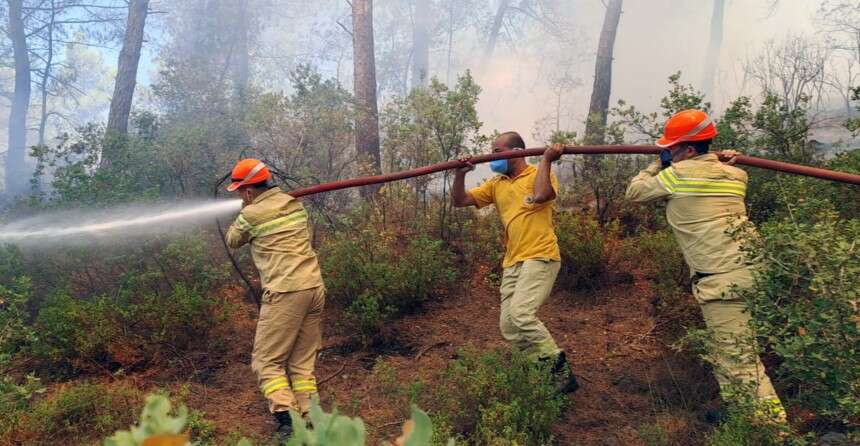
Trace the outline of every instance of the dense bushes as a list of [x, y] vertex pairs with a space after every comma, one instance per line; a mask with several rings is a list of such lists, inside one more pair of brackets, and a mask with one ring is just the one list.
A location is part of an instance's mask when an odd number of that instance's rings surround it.
[[776, 372], [780, 382], [790, 387], [793, 398], [821, 414], [860, 427], [860, 314], [860, 219], [840, 219], [832, 212], [824, 212], [809, 220], [801, 222], [789, 219], [765, 224], [761, 227], [762, 238], [752, 252], [763, 259], [763, 264], [756, 276], [756, 287], [745, 294], [750, 304], [756, 332], [780, 359]]
[[0, 444], [17, 444], [40, 445], [70, 444], [73, 439], [75, 444], [85, 444], [87, 439], [94, 440], [131, 423], [141, 396], [137, 389], [123, 386], [112, 386], [86, 383], [62, 387], [54, 394], [28, 405], [22, 405], [13, 410], [5, 410], [0, 418]]
[[555, 219], [556, 230], [561, 256], [561, 269], [558, 276], [557, 283], [567, 289], [598, 288], [601, 280], [607, 271], [608, 256], [606, 250], [606, 236], [604, 230], [612, 232], [611, 228], [603, 229], [593, 216], [569, 211], [564, 211], [556, 214]]
[[435, 240], [426, 234], [417, 234], [404, 241], [393, 233], [375, 230], [369, 227], [356, 232], [340, 232], [325, 243], [321, 249], [322, 265], [330, 299], [334, 302], [344, 306], [348, 324], [359, 331], [367, 342], [375, 336], [383, 325], [394, 316], [414, 312], [439, 293], [450, 288], [458, 276], [454, 266], [454, 255], [444, 247], [440, 240]]
[[[231, 309], [223, 299], [214, 299], [208, 294], [225, 282], [226, 272], [223, 266], [207, 258], [205, 242], [191, 238], [132, 252], [107, 256], [107, 261], [91, 258], [80, 271], [54, 287], [44, 285], [36, 291], [27, 275], [44, 274], [49, 267], [35, 260], [31, 273], [29, 263], [18, 257], [21, 275], [0, 286], [0, 368], [12, 361], [22, 362], [41, 376], [67, 376], [85, 372], [126, 369], [163, 362], [183, 355], [188, 351], [217, 349], [218, 331], [213, 330]], [[60, 258], [64, 263], [45, 262], [52, 268], [72, 267], [75, 256]], [[75, 280], [82, 277], [89, 277], [85, 286]]]
[[47, 366], [55, 374], [66, 374], [103, 369], [129, 368], [150, 363], [157, 363], [191, 349], [207, 349], [210, 331], [220, 319], [217, 302], [179, 283], [170, 293], [162, 295], [149, 293], [122, 299], [104, 296], [85, 299], [76, 299], [63, 292], [56, 293], [43, 304], [34, 322], [37, 339], [26, 346], [23, 353], [30, 358]]
[[534, 445], [551, 443], [551, 428], [561, 415], [568, 398], [558, 393], [550, 377], [548, 366], [540, 367], [516, 353], [487, 352], [482, 353], [470, 348], [459, 352], [459, 358], [451, 363], [438, 381], [446, 385], [433, 387], [432, 403], [427, 406], [435, 409], [431, 412], [438, 428], [451, 432], [439, 432], [437, 436], [443, 438], [453, 434], [458, 435], [466, 444], [487, 445]]
[[672, 321], [676, 327], [680, 327], [684, 322], [694, 318], [698, 311], [689, 295], [690, 289], [690, 276], [689, 269], [671, 231], [667, 229], [655, 232], [645, 232], [634, 238], [629, 239], [630, 243], [627, 247], [632, 257], [638, 259], [642, 262], [646, 272], [646, 276], [651, 283], [657, 308], [663, 318]]

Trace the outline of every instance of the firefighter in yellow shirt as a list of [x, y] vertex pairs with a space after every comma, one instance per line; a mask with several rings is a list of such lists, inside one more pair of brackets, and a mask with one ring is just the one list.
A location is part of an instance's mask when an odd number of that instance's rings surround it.
[[656, 144], [665, 148], [661, 157], [633, 178], [626, 192], [626, 197], [632, 201], [645, 202], [661, 200], [666, 202], [666, 216], [692, 274], [693, 295], [700, 306], [706, 326], [713, 332], [713, 366], [724, 400], [736, 399], [739, 392], [751, 391], [769, 419], [785, 422], [785, 411], [760, 360], [751, 345], [752, 335], [748, 325], [750, 318], [744, 303], [733, 287], [746, 288], [753, 286], [752, 265], [745, 257], [737, 233], [748, 223], [744, 199], [747, 187], [747, 173], [732, 165], [736, 151], [722, 152], [732, 158], [727, 164], [719, 161], [717, 154], [709, 153], [710, 142], [717, 134], [714, 124], [706, 114], [698, 110], [685, 110], [674, 115], [667, 121], [663, 137]]
[[261, 392], [269, 402], [269, 408], [279, 425], [278, 431], [283, 439], [289, 438], [292, 429], [289, 411], [294, 409], [305, 416], [310, 408], [311, 396], [317, 393], [314, 369], [316, 356], [321, 346], [321, 320], [325, 299], [325, 291], [316, 254], [310, 244], [308, 216], [302, 204], [270, 183], [271, 175], [264, 163], [253, 159], [239, 161], [232, 172], [232, 182], [228, 187], [228, 191], [236, 191], [243, 200], [243, 209], [226, 234], [228, 246], [235, 249], [250, 243], [253, 261], [259, 271], [263, 290], [262, 302], [255, 335], [251, 366], [257, 377]]
[[[465, 174], [474, 168], [470, 165], [457, 171], [452, 190], [453, 204], [458, 207], [475, 206], [479, 208], [494, 204], [504, 227], [506, 242], [506, 252], [503, 262], [504, 272], [500, 289], [501, 294], [500, 329], [503, 337], [533, 360], [547, 362], [560, 391], [567, 393], [575, 391], [578, 386], [567, 362], [565, 354], [558, 346], [545, 326], [537, 317], [536, 312], [549, 296], [560, 268], [560, 252], [552, 220], [553, 204], [558, 186], [557, 180], [551, 172], [551, 164], [561, 156], [562, 148], [558, 146], [547, 149], [537, 168], [526, 163], [523, 157], [490, 162], [491, 170], [499, 174], [476, 188], [465, 191]], [[500, 135], [492, 144], [493, 153], [525, 149], [524, 140], [515, 132], [508, 132]]]

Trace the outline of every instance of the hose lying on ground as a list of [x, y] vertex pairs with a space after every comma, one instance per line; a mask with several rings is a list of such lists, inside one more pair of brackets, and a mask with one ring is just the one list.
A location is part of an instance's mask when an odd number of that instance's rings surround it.
[[[458, 168], [465, 167], [467, 163], [457, 160], [453, 160], [409, 170], [387, 174], [368, 176], [331, 182], [293, 190], [288, 193], [295, 197], [300, 197], [343, 189], [391, 182]], [[856, 185], [860, 185], [860, 175], [742, 155], [736, 157], [736, 164], [767, 169], [828, 180]], [[624, 146], [566, 146], [563, 154], [581, 154], [586, 155], [609, 154], [635, 154], [658, 155], [662, 149], [655, 146], [628, 145]], [[469, 162], [475, 164], [498, 160], [541, 155], [546, 148], [533, 148], [492, 154], [478, 155], [470, 158]], [[260, 292], [253, 287], [224, 242], [224, 246], [233, 266], [244, 282], [250, 295], [259, 307], [260, 303]], [[230, 175], [226, 174], [215, 186], [216, 197], [221, 185]], [[220, 222], [216, 224], [223, 241], [224, 237]]]

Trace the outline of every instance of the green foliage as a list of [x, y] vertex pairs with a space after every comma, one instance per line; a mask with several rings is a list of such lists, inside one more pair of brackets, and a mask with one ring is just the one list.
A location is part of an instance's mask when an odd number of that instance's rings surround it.
[[653, 232], [646, 232], [631, 240], [628, 257], [633, 257], [646, 264], [647, 278], [651, 281], [660, 312], [671, 320], [678, 318], [687, 319], [691, 309], [685, 294], [689, 292], [690, 273], [687, 265], [671, 231], [667, 230]]
[[367, 342], [377, 334], [381, 326], [395, 316], [420, 310], [426, 302], [449, 289], [457, 277], [452, 253], [446, 249], [441, 241], [435, 240], [424, 234], [417, 234], [406, 240], [371, 226], [360, 228], [357, 232], [339, 232], [321, 248], [322, 267], [325, 272], [329, 297], [332, 301], [345, 306], [348, 323], [358, 329]]
[[[856, 117], [854, 118], [850, 118], [846, 121], [845, 126], [855, 136], [860, 135], [860, 117]], [[855, 103], [855, 109], [860, 112], [860, 86], [855, 87], [851, 88], [851, 98]]]
[[[31, 154], [37, 161], [37, 167], [34, 173], [34, 184], [41, 189], [38, 198], [49, 202], [81, 205], [125, 203], [158, 197], [170, 191], [177, 180], [168, 176], [163, 167], [157, 164], [157, 148], [151, 140], [130, 136], [105, 136], [103, 127], [92, 124], [81, 128], [73, 135], [65, 135], [55, 147], [42, 146], [33, 148]], [[109, 166], [101, 167], [101, 158], [103, 153], [113, 160]], [[47, 189], [39, 186], [45, 174], [51, 174]]]
[[40, 379], [33, 374], [29, 374], [24, 377], [24, 381], [20, 383], [11, 376], [7, 375], [0, 377], [0, 413], [11, 414], [26, 408], [32, 399], [36, 396], [45, 392], [46, 388], [42, 386]]
[[[479, 132], [482, 123], [478, 119], [476, 106], [481, 89], [468, 72], [457, 79], [457, 84], [452, 88], [433, 79], [428, 87], [423, 89], [414, 89], [408, 96], [395, 99], [381, 115], [381, 126], [386, 136], [384, 143], [385, 159], [388, 168], [394, 171], [417, 167], [455, 158], [464, 153], [470, 154], [487, 140]], [[431, 177], [423, 177], [410, 181], [421, 182], [424, 188], [431, 181]]]
[[336, 409], [331, 413], [325, 413], [319, 405], [318, 398], [313, 399], [309, 415], [313, 428], [309, 429], [306, 423], [297, 412], [291, 411], [290, 414], [294, 431], [293, 437], [285, 444], [289, 446], [326, 446], [330, 445], [361, 446], [365, 445], [365, 426], [361, 419], [338, 415]]
[[[352, 95], [333, 79], [325, 80], [309, 66], [299, 66], [289, 75], [293, 93], [289, 95], [270, 93], [260, 95], [250, 106], [245, 122], [248, 134], [255, 142], [254, 150], [275, 167], [289, 176], [289, 183], [304, 184], [326, 182], [347, 176], [354, 160], [351, 152], [343, 149], [353, 144], [353, 125], [355, 114]], [[339, 194], [328, 194], [313, 198], [319, 203], [329, 204]], [[345, 207], [348, 202], [339, 203]]]
[[809, 120], [807, 107], [810, 99], [806, 97], [802, 98], [798, 107], [789, 107], [777, 94], [765, 93], [758, 108], [754, 110], [750, 97], [741, 96], [731, 103], [717, 123], [718, 136], [714, 140], [714, 149], [736, 149], [746, 153], [755, 154], [797, 162], [809, 163], [815, 155], [808, 142], [811, 125]]
[[[606, 235], [594, 217], [579, 213], [564, 211], [556, 214], [555, 219], [556, 232], [561, 254], [561, 269], [557, 280], [558, 284], [566, 289], [594, 289], [600, 287], [600, 282], [607, 271], [608, 256], [606, 251], [605, 242]], [[605, 231], [613, 232], [611, 228]]]
[[65, 292], [57, 292], [44, 301], [33, 324], [39, 338], [23, 348], [23, 353], [44, 365], [52, 374], [67, 375], [89, 370], [129, 368], [163, 360], [195, 348], [205, 348], [212, 337], [211, 331], [223, 317], [215, 301], [178, 283], [169, 293], [159, 294], [143, 289], [141, 294], [128, 294], [118, 297], [98, 296], [87, 299], [77, 299]]
[[676, 72], [668, 78], [670, 89], [666, 96], [661, 99], [660, 104], [661, 111], [649, 113], [640, 112], [635, 106], [627, 104], [624, 100], [619, 100], [617, 106], [612, 108], [610, 112], [618, 127], [617, 131], [622, 138], [632, 131], [636, 135], [632, 141], [650, 143], [659, 138], [662, 134], [665, 120], [680, 111], [693, 108], [710, 113], [710, 103], [704, 100], [704, 93], [697, 90], [691, 85], [681, 85], [681, 72]]
[[131, 421], [130, 416], [139, 397], [136, 390], [131, 388], [93, 384], [77, 384], [62, 388], [47, 398], [40, 399], [14, 411], [4, 412], [4, 416], [0, 418], [0, 444], [13, 444], [54, 445], [57, 439], [73, 439], [84, 444], [86, 439], [94, 439], [102, 436]]
[[665, 428], [661, 424], [655, 423], [641, 424], [636, 431], [640, 439], [648, 446], [669, 446], [670, 444], [669, 436]]
[[727, 406], [725, 418], [719, 426], [707, 436], [706, 446], [780, 446], [796, 444], [800, 445], [807, 444], [800, 439], [793, 441], [786, 441], [788, 437], [787, 427], [776, 423], [769, 423], [757, 419], [756, 413], [758, 409], [753, 402], [736, 402]]
[[184, 437], [186, 441], [179, 444], [187, 444], [187, 436], [183, 435], [188, 416], [188, 409], [184, 405], [178, 409], [175, 416], [171, 415], [171, 404], [167, 396], [149, 395], [146, 400], [140, 419], [140, 424], [133, 426], [127, 431], [118, 431], [104, 441], [104, 446], [139, 446], [148, 438], [154, 436], [171, 436]]
[[[805, 221], [785, 220], [762, 225], [762, 239], [752, 248], [752, 254], [764, 260], [756, 275], [756, 288], [745, 293], [752, 312], [755, 331], [780, 359], [776, 372], [781, 381], [793, 388], [794, 398], [821, 414], [856, 426], [860, 410], [860, 307], [860, 253], [857, 243], [860, 238], [860, 219], [840, 219], [831, 211], [826, 211]], [[807, 215], [800, 205], [795, 215]]]
[[12, 355], [24, 345], [37, 340], [37, 333], [29, 323], [29, 313], [27, 308], [32, 296], [32, 285], [30, 279], [24, 275], [10, 281], [5, 285], [0, 284], [0, 370], [2, 370], [2, 365], [10, 360]]
[[[211, 298], [208, 294], [222, 286], [227, 277], [224, 265], [212, 261], [203, 239], [191, 237], [164, 244], [146, 244], [136, 250], [102, 250], [97, 257], [83, 249], [56, 252], [18, 263], [14, 274], [24, 274], [0, 285], [0, 369], [8, 362], [32, 362], [39, 367], [39, 376], [73, 376], [84, 372], [127, 369], [166, 361], [193, 350], [216, 348], [222, 333], [214, 329], [233, 309], [224, 301]], [[36, 288], [28, 276], [57, 279], [45, 280]], [[0, 275], [13, 273], [4, 267], [0, 255]]]
[[509, 356], [499, 352], [480, 353], [472, 349], [460, 351], [458, 359], [451, 363], [438, 382], [444, 382], [445, 386], [437, 386], [433, 397], [434, 417], [439, 420], [439, 426], [450, 426], [456, 432], [468, 439], [468, 444], [493, 445], [506, 445], [511, 444], [534, 445], [551, 443], [551, 428], [561, 415], [568, 397], [558, 394], [550, 376], [548, 364], [532, 362], [515, 352]]

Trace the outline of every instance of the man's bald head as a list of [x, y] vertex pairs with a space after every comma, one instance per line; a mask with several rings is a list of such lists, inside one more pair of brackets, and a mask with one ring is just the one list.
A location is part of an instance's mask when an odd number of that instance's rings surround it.
[[493, 143], [494, 149], [499, 148], [503, 148], [507, 150], [520, 149], [525, 149], [525, 144], [523, 139], [518, 132], [510, 131], [500, 134]]

